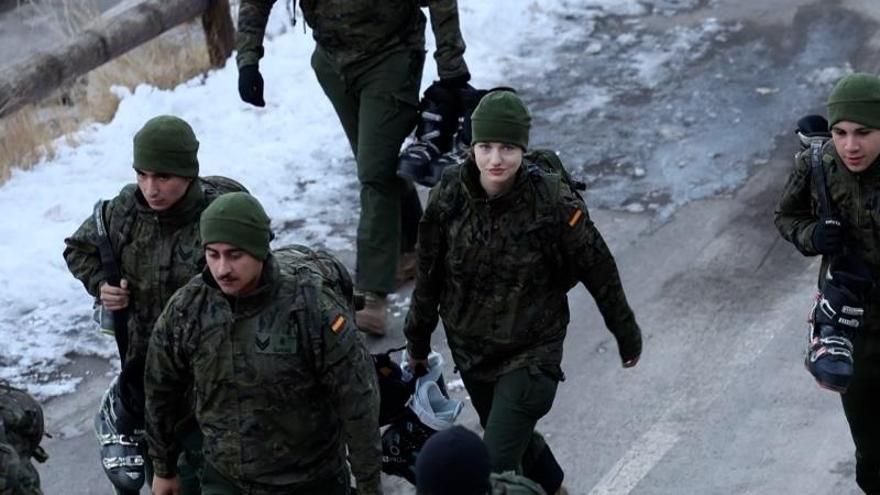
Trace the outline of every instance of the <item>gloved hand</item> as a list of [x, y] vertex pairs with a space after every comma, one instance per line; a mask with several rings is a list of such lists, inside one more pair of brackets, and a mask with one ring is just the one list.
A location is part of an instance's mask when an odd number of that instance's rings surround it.
[[246, 102], [258, 107], [264, 107], [265, 103], [263, 96], [263, 92], [264, 84], [263, 79], [259, 71], [258, 65], [249, 65], [239, 68], [239, 74], [238, 88], [241, 99]]
[[634, 366], [638, 363], [642, 349], [642, 339], [640, 329], [634, 335], [623, 337], [617, 339], [619, 354], [624, 368], [629, 368]]
[[812, 234], [812, 243], [815, 250], [819, 253], [825, 255], [832, 255], [841, 252], [843, 248], [843, 231], [842, 224], [839, 220], [831, 218], [820, 219], [816, 224]]
[[440, 78], [439, 84], [445, 88], [451, 90], [464, 88], [467, 84], [471, 77], [469, 73], [466, 73], [459, 76], [448, 78]]

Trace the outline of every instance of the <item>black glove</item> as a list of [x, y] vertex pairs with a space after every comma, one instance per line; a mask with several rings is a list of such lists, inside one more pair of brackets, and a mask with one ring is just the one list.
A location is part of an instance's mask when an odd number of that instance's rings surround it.
[[636, 365], [640, 357], [642, 350], [642, 342], [641, 331], [639, 330], [636, 334], [617, 338], [618, 350], [624, 368], [632, 367]]
[[843, 248], [843, 229], [840, 221], [832, 218], [820, 219], [816, 224], [812, 234], [812, 241], [814, 250], [823, 255], [832, 255], [841, 252]]
[[246, 102], [258, 107], [264, 107], [265, 103], [263, 96], [263, 90], [264, 86], [263, 79], [259, 71], [258, 65], [249, 65], [239, 68], [239, 74], [238, 88], [241, 99]]
[[464, 88], [467, 84], [471, 77], [469, 73], [467, 72], [459, 76], [448, 78], [440, 78], [439, 84], [445, 88], [452, 90]]

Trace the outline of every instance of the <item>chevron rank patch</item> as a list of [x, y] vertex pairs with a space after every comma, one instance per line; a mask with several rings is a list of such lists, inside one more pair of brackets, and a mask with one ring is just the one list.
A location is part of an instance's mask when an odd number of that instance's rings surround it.
[[583, 211], [579, 209], [575, 209], [575, 210], [570, 217], [568, 221], [568, 225], [572, 228], [576, 226], [583, 217], [584, 215]]
[[330, 327], [333, 332], [337, 334], [345, 328], [346, 319], [342, 315], [338, 315], [332, 322]]

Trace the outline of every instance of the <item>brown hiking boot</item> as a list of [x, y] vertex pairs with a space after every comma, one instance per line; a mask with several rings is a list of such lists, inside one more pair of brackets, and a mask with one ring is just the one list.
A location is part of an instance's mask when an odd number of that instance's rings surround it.
[[395, 281], [398, 288], [411, 280], [415, 279], [417, 271], [417, 254], [412, 250], [411, 252], [401, 253], [398, 259], [396, 277]]
[[387, 296], [372, 292], [364, 292], [365, 303], [363, 309], [356, 312], [356, 323], [359, 330], [372, 335], [381, 336], [385, 335], [386, 331], [387, 305]]

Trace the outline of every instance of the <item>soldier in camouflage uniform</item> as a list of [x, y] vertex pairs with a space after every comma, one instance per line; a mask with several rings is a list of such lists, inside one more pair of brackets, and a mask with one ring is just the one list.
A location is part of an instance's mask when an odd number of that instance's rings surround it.
[[[135, 136], [133, 166], [137, 175], [137, 183], [126, 185], [116, 197], [103, 204], [103, 219], [123, 279], [118, 288], [108, 285], [98, 250], [99, 242], [96, 223], [92, 217], [86, 219], [77, 231], [65, 241], [64, 257], [72, 274], [83, 283], [87, 291], [110, 311], [127, 311], [128, 346], [122, 359], [123, 371], [107, 393], [98, 420], [98, 432], [105, 449], [117, 444], [116, 454], [104, 453], [122, 460], [126, 456], [135, 456], [131, 466], [114, 466], [112, 459], [104, 467], [109, 471], [130, 470], [131, 474], [120, 477], [125, 482], [138, 472], [143, 473], [138, 448], [127, 444], [141, 441], [143, 426], [143, 366], [149, 339], [154, 323], [171, 295], [204, 267], [204, 256], [199, 237], [198, 219], [202, 211], [221, 193], [245, 188], [234, 181], [221, 177], [199, 178], [197, 153], [199, 144], [189, 124], [174, 116], [160, 116], [149, 120]], [[190, 463], [198, 463], [199, 441], [195, 430], [190, 434], [182, 423], [181, 434], [188, 438]], [[185, 493], [198, 493], [198, 479], [189, 468], [186, 472]], [[104, 431], [108, 423], [121, 432]]]
[[[880, 78], [866, 74], [852, 74], [841, 79], [831, 92], [827, 103], [828, 119], [832, 137], [822, 148], [822, 165], [833, 218], [820, 219], [817, 192], [811, 177], [812, 158], [808, 150], [797, 155], [794, 169], [789, 178], [775, 211], [775, 223], [780, 234], [806, 256], [823, 255], [819, 280], [824, 281], [830, 257], [842, 253], [858, 257], [870, 266], [875, 278], [880, 272], [880, 139]], [[867, 493], [880, 493], [880, 408], [876, 399], [880, 394], [880, 293], [876, 284], [867, 299], [861, 324], [854, 334], [854, 372], [846, 392], [841, 395], [843, 407], [856, 448], [856, 476], [859, 486]]]
[[39, 474], [31, 462], [31, 458], [44, 463], [48, 457], [39, 445], [44, 434], [44, 423], [42, 409], [39, 403], [24, 391], [13, 387], [0, 380], [0, 495], [41, 495]]
[[349, 473], [346, 463], [346, 446], [359, 495], [381, 494], [378, 386], [372, 361], [353, 323], [353, 303], [350, 279], [340, 263], [333, 277], [303, 261], [303, 250], [286, 248], [269, 252], [270, 222], [258, 201], [243, 192], [221, 196], [201, 216], [201, 233], [209, 268], [174, 294], [155, 327], [148, 352], [146, 381], [148, 442], [155, 465], [154, 495], [176, 494], [176, 457], [181, 448], [173, 430], [186, 412], [179, 407], [189, 389], [195, 389], [195, 415], [204, 437], [206, 467], [202, 482], [204, 495], [258, 494], [339, 495], [349, 493]]
[[641, 333], [625, 297], [614, 259], [589, 217], [584, 203], [558, 175], [550, 175], [532, 166], [527, 150], [531, 115], [515, 93], [495, 90], [483, 98], [472, 115], [473, 145], [471, 159], [445, 171], [440, 184], [432, 189], [419, 231], [418, 274], [405, 329], [413, 367], [429, 353], [431, 335], [441, 317], [452, 355], [483, 426], [494, 472], [517, 471], [541, 483], [549, 494], [560, 488], [562, 474], [548, 447], [534, 430], [537, 421], [549, 411], [563, 374], [560, 366], [569, 313], [566, 291], [581, 281], [592, 294], [608, 328], [616, 338], [624, 367], [636, 364], [641, 351]]
[[[421, 207], [413, 185], [396, 176], [398, 156], [402, 142], [415, 126], [424, 59], [426, 19], [415, 0], [301, 0], [300, 7], [317, 43], [311, 62], [320, 84], [336, 110], [356, 159], [360, 184], [361, 215], [357, 232], [357, 286], [366, 295], [366, 307], [357, 313], [358, 327], [372, 334], [385, 334], [386, 294], [395, 290], [397, 282], [414, 276], [415, 257], [413, 253]], [[242, 0], [239, 15], [237, 41], [240, 95], [244, 101], [263, 107], [263, 81], [258, 69], [266, 23], [274, 0]], [[460, 33], [456, 0], [426, 0], [437, 45], [435, 56], [442, 87], [453, 89], [465, 88], [470, 76], [463, 57], [465, 46]]]

